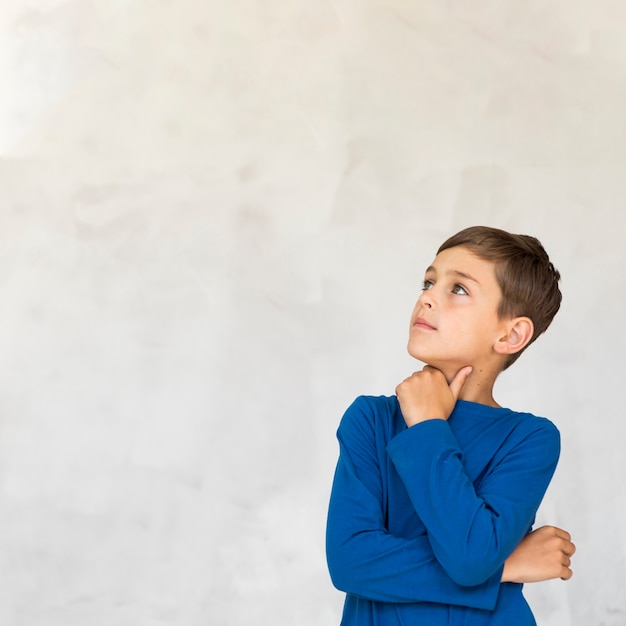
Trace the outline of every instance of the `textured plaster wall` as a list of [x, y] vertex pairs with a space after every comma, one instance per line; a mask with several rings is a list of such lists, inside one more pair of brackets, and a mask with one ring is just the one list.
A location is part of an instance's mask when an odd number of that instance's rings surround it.
[[483, 223], [540, 236], [563, 275], [564, 305], [552, 329], [498, 382], [499, 403], [549, 416], [562, 429], [563, 458], [538, 517], [570, 529], [579, 548], [573, 579], [529, 587], [528, 593], [541, 626], [617, 626], [626, 624], [626, 505], [623, 408], [626, 190], [626, 6], [613, 0], [473, 2], [406, 0], [236, 0], [13, 0], [0, 6], [0, 622], [9, 626], [239, 626], [262, 623], [307, 626], [338, 624], [342, 599], [329, 583], [322, 549], [326, 507], [337, 451], [334, 433], [342, 412], [358, 393], [387, 394], [417, 366], [404, 352], [408, 316], [425, 268], [441, 240], [466, 225]]

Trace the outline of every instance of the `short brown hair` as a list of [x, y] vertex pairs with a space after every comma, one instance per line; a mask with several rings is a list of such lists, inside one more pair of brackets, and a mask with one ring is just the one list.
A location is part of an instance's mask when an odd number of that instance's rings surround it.
[[560, 274], [553, 265], [539, 240], [532, 236], [511, 234], [503, 230], [482, 226], [474, 226], [462, 230], [445, 241], [440, 247], [438, 252], [455, 247], [464, 247], [478, 257], [495, 263], [495, 273], [502, 295], [498, 310], [499, 319], [526, 316], [533, 321], [534, 331], [530, 341], [521, 351], [510, 356], [503, 369], [509, 367], [534, 340], [547, 329], [560, 307], [562, 296], [558, 285]]

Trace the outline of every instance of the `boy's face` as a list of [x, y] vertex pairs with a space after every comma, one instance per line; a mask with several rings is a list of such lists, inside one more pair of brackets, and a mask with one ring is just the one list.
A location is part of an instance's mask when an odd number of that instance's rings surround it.
[[477, 257], [464, 247], [454, 247], [441, 252], [426, 271], [423, 291], [413, 310], [409, 334], [408, 351], [411, 356], [442, 371], [449, 380], [463, 367], [467, 365], [492, 369], [502, 359], [493, 349], [494, 345], [506, 332], [505, 320], [499, 320], [497, 312], [502, 293], [496, 279], [494, 263]]

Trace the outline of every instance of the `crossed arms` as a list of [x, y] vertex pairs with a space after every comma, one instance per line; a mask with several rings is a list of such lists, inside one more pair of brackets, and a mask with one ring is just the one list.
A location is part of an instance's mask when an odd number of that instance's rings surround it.
[[[574, 550], [568, 534], [554, 527], [544, 527], [530, 534], [526, 534], [554, 469], [558, 455], [558, 432], [552, 428], [538, 428], [514, 446], [477, 490], [466, 475], [461, 451], [445, 419], [428, 420], [393, 437], [384, 451], [379, 450], [381, 437], [377, 437], [372, 399], [359, 398], [346, 413], [338, 432], [340, 452], [330, 504], [327, 532], [327, 549], [329, 569], [335, 586], [354, 595], [384, 602], [432, 602], [483, 609], [494, 608], [501, 582], [528, 582], [570, 576], [569, 559]], [[403, 482], [415, 511], [424, 524], [426, 532], [409, 538], [392, 534], [387, 528], [381, 465], [389, 459]]]

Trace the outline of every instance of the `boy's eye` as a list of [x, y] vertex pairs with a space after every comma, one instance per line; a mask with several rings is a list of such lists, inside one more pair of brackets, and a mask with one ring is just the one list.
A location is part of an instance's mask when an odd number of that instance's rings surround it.
[[461, 285], [459, 284], [455, 284], [451, 292], [457, 295], [468, 295], [468, 293], [466, 289]]
[[426, 291], [432, 288], [433, 284], [433, 282], [429, 280], [425, 279], [423, 283], [422, 288], [423, 291]]

